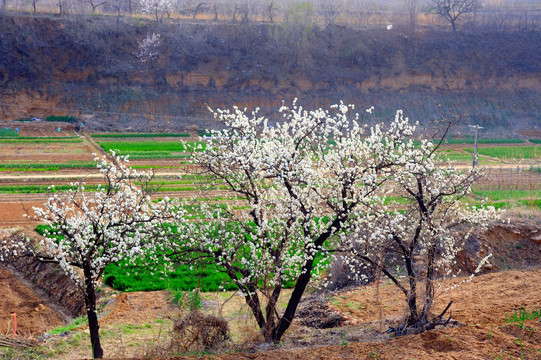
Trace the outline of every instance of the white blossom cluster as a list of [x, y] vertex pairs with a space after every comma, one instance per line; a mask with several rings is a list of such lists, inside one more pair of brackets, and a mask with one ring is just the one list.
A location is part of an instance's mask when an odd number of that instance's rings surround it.
[[162, 239], [170, 235], [171, 229], [162, 225], [166, 221], [184, 222], [184, 212], [178, 208], [177, 202], [165, 199], [157, 203], [151, 202], [147, 187], [134, 185], [138, 183], [147, 184], [152, 178], [152, 172], [139, 172], [127, 166], [127, 158], [115, 157], [114, 151], [112, 161], [96, 158], [97, 165], [105, 180], [105, 185], [100, 185], [96, 191], [86, 192], [84, 183], [72, 183], [74, 189], [59, 193], [52, 193], [43, 208], [34, 207], [34, 218], [54, 228], [54, 233], [46, 233], [38, 248], [33, 250], [37, 257], [58, 263], [64, 271], [82, 286], [74, 266], [84, 270], [85, 287], [90, 280], [94, 285], [108, 264], [133, 259], [142, 254], [149, 253], [162, 243]]
[[21, 234], [15, 234], [16, 236], [9, 237], [3, 238], [0, 242], [0, 262], [16, 259], [18, 257], [27, 254], [29, 250], [29, 243], [25, 237]]
[[140, 61], [144, 63], [145, 62], [154, 60], [158, 58], [159, 54], [158, 49], [161, 43], [160, 39], [161, 35], [160, 34], [152, 33], [152, 35], [148, 34], [142, 41], [138, 41], [138, 45], [139, 49], [137, 53], [137, 56]]
[[[351, 269], [351, 277], [359, 280], [364, 276], [363, 265], [381, 270], [397, 284], [408, 298], [424, 281], [429, 309], [435, 292], [432, 283], [435, 277], [451, 269], [464, 242], [457, 237], [456, 228], [464, 224], [483, 224], [497, 217], [493, 208], [467, 208], [459, 200], [466, 195], [479, 175], [477, 171], [462, 172], [435, 162], [437, 145], [426, 139], [417, 147], [412, 138], [415, 128], [399, 110], [390, 126], [378, 125], [368, 128], [351, 105], [337, 104], [329, 110], [307, 110], [293, 102], [292, 107], [281, 106], [283, 121], [273, 126], [256, 111], [249, 113], [245, 109], [219, 110], [213, 115], [225, 126], [223, 130], [211, 132], [211, 141], [202, 154], [195, 156], [195, 162], [218, 182], [243, 199], [220, 207], [204, 205], [193, 236], [187, 241], [177, 245], [180, 252], [196, 251], [215, 260], [238, 286], [258, 320], [263, 318], [256, 308], [260, 306], [256, 291], [267, 289], [268, 301], [273, 305], [285, 281], [296, 280], [295, 290], [304, 291], [300, 280], [322, 272], [332, 254], [344, 256]], [[399, 271], [389, 268], [392, 263], [404, 268], [410, 280], [410, 287], [398, 280]], [[267, 306], [267, 321], [257, 320], [262, 329], [273, 319], [275, 308]], [[397, 204], [391, 203], [392, 196], [403, 200]], [[372, 114], [373, 106], [365, 112]]]
[[157, 21], [160, 20], [163, 15], [170, 13], [173, 9], [175, 5], [175, 0], [140, 0], [141, 10], [143, 13], [153, 15]]
[[[249, 114], [246, 109], [218, 110], [215, 115], [225, 126], [225, 130], [211, 131], [213, 141], [202, 154], [195, 157], [197, 163], [231, 190], [246, 199], [218, 212], [210, 208], [201, 221], [199, 236], [194, 236], [185, 247], [202, 251], [215, 256], [217, 262], [234, 273], [234, 279], [241, 289], [249, 290], [252, 285], [263, 283], [268, 287], [279, 286], [286, 281], [294, 280], [317, 264], [315, 272], [322, 270], [323, 260], [311, 265], [315, 257], [327, 258], [330, 244], [337, 243], [357, 226], [360, 218], [378, 202], [382, 195], [380, 189], [393, 173], [392, 168], [405, 156], [396, 150], [415, 129], [399, 114], [388, 129], [376, 126], [368, 131], [350, 105], [339, 104], [328, 110], [308, 111], [294, 103], [291, 108], [284, 106], [280, 109], [285, 121], [270, 127], [267, 119], [259, 116], [257, 110]], [[245, 206], [249, 208], [239, 211], [233, 209]]]
[[[419, 298], [419, 311], [422, 305], [428, 312], [439, 289], [434, 286], [434, 280], [441, 275], [452, 275], [455, 268], [458, 255], [476, 225], [478, 229], [499, 218], [499, 213], [492, 207], [476, 206], [470, 207], [459, 201], [471, 191], [471, 186], [482, 174], [477, 170], [458, 171], [450, 164], [438, 164], [436, 152], [437, 145], [428, 140], [423, 140], [417, 148], [412, 141], [403, 142], [396, 147], [396, 154], [400, 157], [399, 164], [393, 171], [393, 180], [389, 185], [390, 195], [396, 196], [395, 200], [380, 205], [369, 214], [362, 216], [355, 231], [342, 242], [350, 255], [350, 262], [353, 269], [360, 263], [368, 264], [382, 271], [400, 287], [408, 299], [418, 296], [417, 292], [422, 286], [424, 295]], [[401, 274], [395, 272], [390, 268], [398, 263], [402, 270]], [[409, 283], [402, 283], [397, 279], [400, 274], [407, 277]], [[480, 261], [483, 265], [488, 259], [490, 255]]]
[[[360, 280], [364, 275], [363, 266], [375, 268], [389, 277], [411, 300], [424, 285], [424, 307], [429, 309], [436, 293], [433, 282], [436, 276], [450, 273], [470, 229], [459, 239], [457, 229], [461, 226], [487, 223], [498, 216], [493, 207], [466, 207], [459, 201], [470, 192], [471, 185], [481, 174], [476, 170], [463, 172], [437, 162], [436, 151], [439, 146], [426, 139], [416, 146], [411, 138], [416, 129], [399, 110], [390, 126], [378, 125], [368, 128], [351, 105], [337, 104], [326, 110], [307, 110], [293, 102], [291, 107], [281, 106], [283, 121], [271, 127], [267, 118], [239, 109], [217, 111], [214, 116], [221, 121], [224, 130], [211, 130], [211, 140], [205, 150], [194, 155], [195, 162], [214, 182], [226, 186], [236, 200], [222, 203], [163, 200], [157, 203], [150, 202], [149, 190], [152, 172], [139, 172], [127, 166], [127, 158], [96, 159], [106, 184], [91, 192], [86, 192], [84, 183], [73, 184], [76, 189], [51, 195], [43, 208], [34, 208], [35, 217], [56, 229], [35, 248], [28, 242], [13, 246], [11, 252], [32, 251], [39, 257], [57, 262], [67, 274], [77, 278], [74, 266], [84, 270], [85, 284], [94, 286], [108, 264], [133, 259], [143, 254], [159, 263], [173, 256], [191, 262], [203, 259], [219, 265], [218, 271], [225, 271], [244, 296], [267, 340], [279, 339], [291, 321], [300, 297], [289, 303], [284, 314], [286, 325], [276, 328], [276, 321], [281, 321], [275, 305], [285, 282], [296, 281], [294, 293], [302, 294], [311, 278], [323, 273], [334, 254], [339, 254], [351, 268], [351, 278]], [[258, 289], [267, 297], [267, 305], [263, 308]], [[399, 275], [405, 275], [410, 282], [400, 282]], [[188, 208], [198, 209], [188, 214]], [[372, 114], [373, 106], [365, 112]]]

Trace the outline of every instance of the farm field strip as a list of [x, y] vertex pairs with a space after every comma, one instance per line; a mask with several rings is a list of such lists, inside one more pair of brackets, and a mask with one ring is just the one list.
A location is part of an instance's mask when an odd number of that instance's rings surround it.
[[83, 139], [76, 137], [65, 137], [61, 138], [43, 137], [29, 137], [27, 138], [10, 138], [8, 139], [4, 138], [0, 138], [0, 143], [5, 143], [36, 144], [59, 143], [82, 143]]
[[121, 152], [144, 152], [153, 151], [176, 152], [183, 152], [195, 150], [196, 151], [204, 151], [207, 145], [206, 141], [189, 141], [185, 142], [185, 146], [181, 141], [96, 141], [105, 151], [113, 150], [117, 150]]
[[[510, 159], [537, 159], [541, 158], [541, 146], [518, 146], [516, 147], [479, 147], [478, 152], [479, 154], [503, 160]], [[464, 151], [471, 153], [473, 153], [473, 148], [465, 148]]]
[[[476, 142], [479, 144], [524, 144], [526, 141], [518, 138], [509, 138], [505, 139], [497, 138], [481, 138]], [[472, 138], [450, 138], [445, 140], [445, 144], [474, 144], [475, 140]]]
[[95, 139], [106, 139], [110, 138], [115, 139], [120, 139], [124, 138], [128, 139], [135, 138], [184, 138], [191, 137], [191, 134], [187, 133], [101, 133], [99, 134], [91, 134], [90, 136]]

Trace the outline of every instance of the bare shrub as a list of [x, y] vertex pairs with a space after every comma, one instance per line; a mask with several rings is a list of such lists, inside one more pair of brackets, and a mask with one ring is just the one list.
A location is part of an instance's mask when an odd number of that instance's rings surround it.
[[191, 311], [185, 316], [174, 320], [172, 332], [171, 342], [169, 350], [174, 353], [183, 353], [195, 351], [197, 352], [202, 351], [216, 350], [224, 347], [230, 340], [230, 332], [228, 324], [225, 319], [211, 315], [205, 315], [198, 311]]
[[[358, 263], [350, 263], [344, 256], [338, 255], [333, 260], [331, 267], [329, 270], [329, 274], [325, 281], [326, 282], [325, 291], [339, 291], [348, 288], [368, 284], [375, 280], [376, 276], [376, 272], [374, 269]], [[362, 276], [353, 277], [352, 274], [362, 274]]]

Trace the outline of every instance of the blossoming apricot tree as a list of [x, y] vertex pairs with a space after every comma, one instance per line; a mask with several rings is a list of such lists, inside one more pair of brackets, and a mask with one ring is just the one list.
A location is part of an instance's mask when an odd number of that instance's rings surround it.
[[[174, 230], [163, 226], [164, 221], [183, 222], [183, 211], [176, 206], [174, 201], [166, 199], [156, 203], [151, 202], [149, 183], [152, 177], [152, 172], [138, 172], [127, 166], [125, 158], [115, 157], [113, 152], [114, 161], [108, 161], [104, 156], [101, 160], [97, 158], [99, 169], [105, 181], [105, 185], [92, 192], [87, 192], [83, 183], [75, 183], [75, 189], [60, 193], [52, 193], [43, 208], [34, 207], [34, 218], [51, 226], [55, 230], [47, 233], [38, 246], [34, 246], [31, 241], [27, 241], [25, 253], [36, 257], [41, 261], [59, 264], [62, 269], [75, 280], [84, 295], [94, 358], [103, 358], [103, 352], [100, 342], [96, 303], [96, 290], [97, 282], [108, 264], [134, 259], [138, 256], [150, 254], [156, 247], [156, 240], [162, 239]], [[81, 269], [82, 281], [79, 273], [75, 268]]]
[[[398, 334], [416, 333], [431, 329], [446, 322], [443, 318], [451, 304], [438, 316], [430, 318], [432, 307], [439, 288], [435, 284], [436, 278], [446, 275], [451, 275], [458, 254], [463, 248], [465, 240], [474, 229], [473, 225], [485, 226], [490, 220], [498, 219], [498, 214], [493, 207], [470, 207], [459, 201], [471, 191], [471, 186], [482, 174], [474, 169], [463, 171], [457, 170], [450, 163], [441, 162], [436, 152], [442, 141], [437, 144], [424, 139], [419, 147], [411, 141], [399, 145], [396, 150], [404, 156], [402, 164], [395, 169], [393, 181], [390, 185], [391, 193], [399, 200], [389, 205], [381, 204], [375, 211], [361, 219], [360, 224], [353, 235], [345, 239], [341, 246], [349, 247], [350, 262], [352, 269], [361, 262], [382, 272], [404, 293], [409, 311], [405, 322], [395, 330]], [[401, 282], [394, 270], [398, 265], [406, 275], [406, 282]], [[481, 259], [477, 272], [488, 258]]]
[[[215, 115], [224, 126], [224, 130], [212, 132], [212, 145], [195, 157], [195, 162], [209, 175], [242, 200], [225, 208], [207, 207], [208, 213], [200, 219], [199, 234], [177, 244], [177, 253], [190, 254], [196, 252], [218, 264], [238, 287], [257, 322], [266, 341], [278, 342], [292, 322], [298, 305], [313, 275], [321, 269], [333, 244], [357, 228], [359, 221], [372, 207], [382, 187], [389, 179], [395, 166], [403, 161], [396, 148], [415, 129], [400, 116], [385, 131], [378, 125], [367, 131], [359, 115], [352, 114], [352, 106], [338, 105], [327, 111], [322, 110], [308, 111], [294, 104], [291, 108], [281, 107], [284, 121], [271, 127], [266, 118], [257, 116], [257, 110], [251, 114], [236, 108], [232, 112], [219, 110]], [[286, 282], [294, 282], [294, 290], [282, 315], [277, 308], [278, 299]]]

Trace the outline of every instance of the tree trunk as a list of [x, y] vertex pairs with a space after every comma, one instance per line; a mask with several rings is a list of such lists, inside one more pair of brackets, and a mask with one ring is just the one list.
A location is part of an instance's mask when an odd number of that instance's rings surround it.
[[96, 310], [88, 308], [87, 313], [90, 335], [93, 354], [93, 359], [99, 359], [103, 358], [103, 348], [102, 350], [99, 334], [99, 325]]
[[298, 305], [311, 278], [311, 273], [313, 265], [313, 260], [308, 260], [305, 264], [303, 268], [303, 273], [299, 277], [296, 284], [287, 306], [283, 316], [281, 318], [276, 327], [273, 329], [271, 338], [274, 343], [278, 343], [291, 324], [295, 315], [296, 310]]
[[90, 268], [85, 266], [84, 270], [85, 280], [85, 301], [86, 305], [89, 329], [92, 349], [94, 359], [99, 359], [103, 358], [103, 350], [101, 346], [99, 334], [99, 326], [97, 314], [96, 309], [96, 295], [94, 285], [92, 281]]

